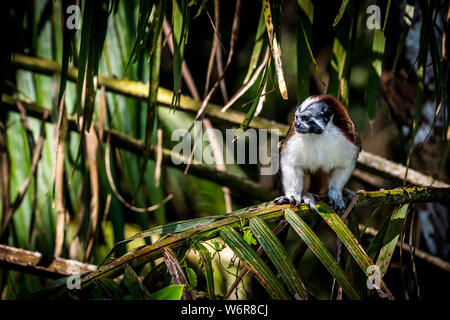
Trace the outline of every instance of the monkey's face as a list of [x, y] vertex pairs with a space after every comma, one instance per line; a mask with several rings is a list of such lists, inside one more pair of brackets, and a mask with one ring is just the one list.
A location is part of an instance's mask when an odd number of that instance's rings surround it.
[[331, 120], [333, 115], [332, 110], [328, 108], [325, 104], [318, 102], [310, 105], [306, 108], [302, 110], [298, 107], [295, 113], [295, 123], [294, 127], [296, 132], [302, 134], [321, 134], [325, 131], [328, 124]]

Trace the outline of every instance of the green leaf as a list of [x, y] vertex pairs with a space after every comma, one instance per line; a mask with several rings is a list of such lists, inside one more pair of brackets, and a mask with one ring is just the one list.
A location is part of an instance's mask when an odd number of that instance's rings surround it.
[[[317, 211], [319, 214], [333, 230], [341, 240], [361, 268], [370, 280], [374, 275], [375, 271], [374, 268], [374, 264], [371, 258], [367, 254], [359, 243], [356, 238], [336, 213], [323, 202], [317, 205]], [[381, 295], [385, 295], [391, 298], [393, 298], [386, 285], [382, 279], [380, 279]]]
[[255, 36], [254, 45], [251, 56], [250, 62], [248, 68], [248, 70], [243, 82], [244, 84], [248, 82], [251, 76], [257, 67], [257, 65], [263, 45], [264, 41], [265, 23], [263, 10], [261, 10], [261, 12], [256, 33]]
[[378, 206], [372, 213], [366, 223], [364, 227], [360, 232], [359, 234], [359, 238], [362, 238], [365, 233], [366, 230], [372, 223], [377, 216], [381, 209], [381, 206]]
[[302, 239], [319, 259], [335, 279], [349, 298], [353, 300], [360, 300], [359, 296], [348, 280], [344, 272], [337, 262], [317, 236], [305, 222], [291, 209], [285, 209], [284, 214], [285, 218], [294, 230]]
[[243, 238], [249, 245], [253, 245], [257, 244], [257, 242], [249, 228], [250, 227], [245, 227], [243, 231]]
[[385, 19], [382, 30], [383, 34], [384, 34], [388, 19], [391, 5], [391, 0], [388, 0], [386, 11]]
[[287, 252], [275, 234], [270, 229], [262, 219], [257, 217], [250, 219], [250, 227], [264, 251], [268, 256], [277, 269], [285, 283], [293, 295], [298, 299], [307, 299], [304, 289], [303, 282], [298, 272], [291, 261]]
[[156, 39], [151, 48], [149, 57], [150, 61], [149, 84], [149, 94], [147, 102], [145, 146], [145, 150], [143, 156], [143, 163], [140, 169], [139, 181], [133, 198], [135, 200], [141, 187], [144, 183], [144, 179], [151, 151], [150, 148], [152, 144], [152, 137], [157, 128], [157, 96], [159, 85], [161, 54], [161, 31], [160, 26], [164, 18], [164, 12], [161, 3], [166, 2], [161, 0], [155, 8], [155, 16], [159, 18], [154, 18], [152, 31], [151, 34], [152, 39]]
[[124, 285], [130, 292], [133, 295], [134, 299], [148, 299], [151, 297], [150, 296], [146, 289], [143, 287], [141, 282], [134, 270], [127, 264], [126, 264], [124, 268], [124, 273], [122, 282]]
[[310, 65], [311, 59], [314, 60], [314, 64], [318, 72], [317, 64], [312, 53], [310, 44], [312, 40], [312, 31], [314, 12], [314, 6], [311, 0], [298, 0], [299, 8], [298, 7], [297, 34], [297, 102], [300, 103], [310, 96]]
[[239, 258], [241, 262], [247, 266], [249, 270], [253, 272], [256, 278], [273, 299], [278, 299], [286, 300], [290, 298], [288, 293], [285, 290], [277, 278], [262, 259], [248, 244], [237, 232], [230, 229], [224, 229], [220, 232], [220, 236]]
[[369, 71], [368, 88], [367, 97], [368, 101], [367, 104], [367, 108], [368, 116], [370, 120], [374, 120], [376, 116], [376, 106], [379, 93], [380, 81], [382, 69], [383, 56], [385, 48], [385, 42], [386, 40], [381, 30], [376, 28], [373, 32], [373, 37], [371, 57], [371, 63]]
[[221, 251], [225, 248], [224, 244], [216, 240], [211, 240], [211, 244], [213, 245], [215, 250], [220, 252]]
[[376, 260], [375, 259], [383, 243], [383, 240], [385, 236], [389, 222], [389, 218], [391, 217], [387, 217], [385, 221], [383, 223], [381, 227], [378, 231], [378, 232], [372, 240], [368, 247], [366, 252], [372, 260]]
[[349, 91], [350, 69], [352, 50], [356, 40], [356, 27], [358, 16], [359, 3], [351, 2], [347, 13], [340, 24], [336, 29], [336, 35], [333, 44], [333, 54], [329, 69], [330, 76], [328, 85], [326, 89], [327, 93], [334, 96], [343, 102], [343, 104], [348, 108], [349, 100]]
[[376, 265], [380, 267], [381, 278], [386, 272], [388, 268], [397, 243], [400, 236], [402, 232], [404, 221], [406, 217], [408, 210], [409, 204], [405, 204], [394, 208], [394, 209], [390, 217], [389, 222], [386, 233], [383, 240], [383, 247], [382, 247], [377, 260]]
[[240, 128], [244, 131], [248, 129], [256, 111], [260, 99], [264, 88], [267, 82], [268, 77], [268, 73], [270, 65], [270, 58], [269, 61], [265, 68], [263, 75], [260, 82], [258, 91], [252, 104], [250, 108], [240, 126]]
[[339, 22], [345, 12], [346, 9], [349, 2], [349, 0], [343, 0], [341, 6], [335, 19], [333, 23], [333, 26], [336, 26]]
[[181, 83], [181, 70], [184, 53], [185, 45], [187, 41], [190, 18], [190, 8], [188, 5], [187, 0], [181, 0], [181, 11], [177, 0], [173, 0], [172, 3], [173, 39], [174, 44], [173, 67], [173, 79], [174, 83], [173, 96], [171, 104], [171, 107], [174, 108], [179, 105], [180, 99], [180, 95], [179, 91]]
[[87, 1], [83, 11], [82, 30], [80, 44], [78, 64], [78, 70], [77, 93], [77, 100], [76, 104], [78, 119], [79, 120], [81, 113], [81, 102], [82, 92], [85, 74], [88, 58], [89, 51], [89, 47], [91, 43], [90, 39], [92, 35], [91, 30], [93, 22], [94, 11], [95, 1]]
[[170, 285], [157, 291], [152, 293], [151, 294], [152, 297], [157, 299], [158, 300], [181, 300], [181, 298], [184, 286], [182, 285]]
[[210, 300], [215, 300], [216, 298], [215, 294], [214, 281], [214, 270], [212, 266], [212, 261], [211, 256], [207, 248], [201, 244], [196, 242], [195, 246], [195, 250], [199, 253], [205, 273], [205, 276], [207, 285], [208, 295]]
[[189, 290], [189, 291], [197, 287], [197, 276], [195, 272], [192, 268], [188, 267], [186, 269], [186, 274], [189, 286], [188, 286], [187, 290]]
[[[73, 55], [72, 47], [73, 43], [73, 39], [75, 35], [76, 29], [70, 30], [64, 23], [63, 34], [63, 40], [62, 63], [61, 72], [60, 85], [57, 106], [59, 106], [62, 99], [63, 94], [66, 88], [68, 68], [70, 59]], [[62, 3], [62, 9], [61, 13], [63, 16], [64, 21], [67, 21], [69, 14], [67, 13], [67, 9], [72, 2], [65, 0]]]
[[131, 52], [130, 57], [127, 63], [125, 70], [128, 69], [131, 62], [135, 63], [138, 57], [138, 53], [146, 46], [145, 31], [146, 28], [149, 24], [150, 15], [155, 1], [140, 1], [139, 16], [137, 29], [136, 38], [134, 42], [133, 48]]
[[272, 21], [272, 17], [271, 8], [269, 0], [263, 0], [263, 9], [266, 27], [268, 35], [270, 48], [271, 48], [272, 55], [274, 62], [278, 84], [279, 90], [281, 95], [284, 100], [288, 100], [288, 96], [287, 87], [284, 78], [281, 59], [281, 55], [280, 48], [277, 41], [277, 34], [275, 33], [274, 26]]
[[194, 17], [195, 20], [202, 12], [206, 5], [208, 0], [202, 0], [202, 1], [195, 16]]

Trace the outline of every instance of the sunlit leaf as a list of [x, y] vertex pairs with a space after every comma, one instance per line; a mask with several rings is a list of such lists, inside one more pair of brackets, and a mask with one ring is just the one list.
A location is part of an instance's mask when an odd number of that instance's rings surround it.
[[243, 239], [237, 232], [229, 229], [224, 229], [220, 232], [220, 236], [235, 253], [243, 264], [244, 262], [248, 268], [253, 272], [255, 276], [268, 293], [273, 299], [281, 299], [286, 300], [290, 297], [281, 284], [273, 273], [264, 262], [250, 246]]
[[263, 249], [277, 269], [286, 285], [297, 299], [306, 299], [307, 297], [304, 288], [303, 282], [299, 274], [290, 259], [286, 250], [276, 236], [265, 223], [264, 221], [257, 217], [250, 220], [250, 226], [252, 231], [255, 235]]
[[342, 287], [348, 297], [353, 300], [359, 300], [360, 298], [358, 294], [349, 282], [344, 272], [336, 261], [317, 236], [305, 222], [294, 212], [290, 209], [285, 209], [284, 214], [285, 218], [294, 230], [302, 239], [325, 266], [331, 274]]

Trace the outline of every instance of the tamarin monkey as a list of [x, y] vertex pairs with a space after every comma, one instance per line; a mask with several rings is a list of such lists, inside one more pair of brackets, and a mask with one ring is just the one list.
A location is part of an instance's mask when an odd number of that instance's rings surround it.
[[[306, 203], [311, 209], [315, 209], [317, 199], [321, 196], [328, 194], [329, 203], [332, 208], [340, 212], [345, 206], [342, 193], [344, 186], [353, 172], [361, 146], [354, 124], [350, 118], [346, 109], [337, 99], [328, 95], [320, 95], [307, 98], [295, 111], [295, 118], [285, 138], [281, 143], [280, 159], [282, 183], [285, 195], [279, 197], [274, 200], [276, 204], [288, 203], [298, 206], [302, 203]], [[308, 181], [311, 186], [308, 190]]]

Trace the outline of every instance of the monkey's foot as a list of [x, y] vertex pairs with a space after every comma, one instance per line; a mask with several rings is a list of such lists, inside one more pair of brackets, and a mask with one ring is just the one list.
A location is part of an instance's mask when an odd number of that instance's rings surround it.
[[284, 196], [280, 196], [275, 199], [274, 198], [274, 203], [278, 205], [287, 204], [291, 203], [290, 202], [288, 197]]
[[297, 194], [292, 194], [294, 195], [288, 195], [277, 197], [274, 201], [275, 203], [279, 205], [284, 204], [290, 204], [296, 206], [300, 206], [302, 202], [302, 198], [301, 195]]
[[302, 197], [302, 201], [312, 210], [316, 210], [316, 201], [320, 200], [319, 199], [319, 196], [315, 194], [311, 193], [304, 193]]
[[341, 212], [345, 207], [345, 203], [343, 199], [342, 194], [341, 192], [337, 192], [336, 190], [330, 189], [328, 193], [329, 202], [328, 200], [328, 202], [331, 208], [337, 212]]
[[347, 188], [344, 188], [342, 192], [343, 196], [349, 200], [353, 200], [353, 198], [357, 196], [357, 193]]

